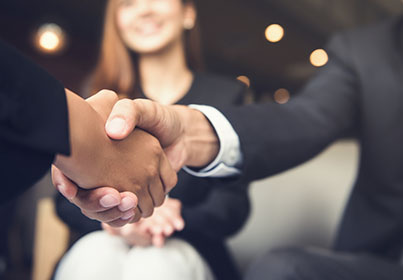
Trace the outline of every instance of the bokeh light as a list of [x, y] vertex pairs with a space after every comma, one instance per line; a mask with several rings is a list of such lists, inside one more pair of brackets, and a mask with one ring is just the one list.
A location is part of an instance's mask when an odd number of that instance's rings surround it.
[[287, 103], [290, 99], [290, 93], [287, 89], [281, 88], [277, 90], [276, 90], [274, 94], [274, 98], [275, 102], [279, 104], [283, 104]]
[[52, 23], [48, 23], [41, 26], [37, 31], [35, 38], [35, 42], [36, 46], [41, 52], [48, 53], [57, 53], [62, 50], [65, 46], [65, 33], [59, 25]]
[[312, 52], [310, 56], [310, 61], [313, 66], [317, 67], [321, 67], [325, 65], [328, 61], [328, 55], [325, 50], [321, 49], [317, 49]]
[[243, 83], [248, 87], [250, 87], [250, 80], [247, 76], [243, 75], [241, 75], [237, 77], [237, 80], [241, 81]]
[[265, 36], [268, 41], [274, 43], [279, 42], [284, 36], [284, 30], [282, 26], [278, 24], [272, 24], [268, 26], [265, 31]]

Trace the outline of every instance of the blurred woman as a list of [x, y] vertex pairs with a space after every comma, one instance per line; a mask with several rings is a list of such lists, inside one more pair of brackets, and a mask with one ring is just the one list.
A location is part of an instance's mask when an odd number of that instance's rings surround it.
[[[61, 197], [57, 197], [57, 210], [60, 217], [74, 230], [82, 235], [89, 233], [78, 241], [63, 258], [55, 274], [56, 279], [151, 279], [155, 280], [162, 279], [188, 280], [193, 279], [239, 279], [239, 275], [225, 244], [225, 239], [242, 227], [249, 213], [249, 202], [246, 191], [246, 185], [232, 179], [196, 178], [182, 171], [178, 173], [179, 182], [161, 207], [156, 209], [151, 217], [134, 224], [129, 224], [121, 228], [114, 228], [104, 225], [105, 230], [92, 232], [101, 228], [99, 224], [88, 220], [75, 208]], [[88, 84], [88, 90], [90, 94], [104, 88], [115, 90], [123, 97], [136, 98], [148, 98], [164, 104], [205, 104], [216, 106], [242, 103], [246, 88], [240, 83], [234, 80], [215, 75], [199, 73], [202, 67], [200, 58], [199, 35], [195, 6], [192, 0], [109, 0], [107, 4], [103, 37], [99, 60]]]

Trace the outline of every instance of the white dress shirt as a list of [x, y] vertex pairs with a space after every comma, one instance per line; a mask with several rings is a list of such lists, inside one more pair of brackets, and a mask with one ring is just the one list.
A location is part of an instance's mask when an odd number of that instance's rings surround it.
[[185, 166], [183, 169], [190, 174], [199, 177], [226, 177], [238, 175], [241, 173], [239, 168], [242, 163], [242, 155], [239, 138], [231, 124], [223, 114], [213, 107], [204, 105], [192, 105], [194, 104], [188, 106], [203, 113], [213, 126], [220, 142], [220, 148], [217, 157], [206, 167], [200, 170], [196, 170]]

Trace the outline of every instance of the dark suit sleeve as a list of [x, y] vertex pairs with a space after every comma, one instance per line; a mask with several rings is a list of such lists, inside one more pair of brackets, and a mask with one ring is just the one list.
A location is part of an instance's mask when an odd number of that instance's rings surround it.
[[[185, 231], [195, 232], [216, 240], [224, 239], [240, 230], [246, 221], [250, 211], [250, 204], [247, 189], [248, 185], [242, 182], [222, 179], [210, 179], [210, 190], [207, 197], [203, 202], [192, 207], [183, 207], [182, 214], [186, 224]], [[235, 105], [241, 105], [244, 99], [246, 92], [246, 87], [240, 82], [232, 81], [224, 86], [218, 103], [227, 104], [231, 101]], [[214, 106], [214, 102], [209, 104]]]
[[247, 192], [247, 185], [243, 185], [238, 182], [232, 185], [225, 182], [215, 183], [206, 200], [202, 203], [192, 207], [183, 207], [182, 214], [186, 224], [184, 231], [184, 235], [187, 231], [196, 232], [214, 240], [224, 239], [229, 236], [234, 234], [240, 229], [241, 229], [248, 217], [250, 209], [250, 204]]
[[333, 141], [351, 131], [356, 125], [359, 108], [357, 104], [359, 99], [357, 87], [357, 77], [352, 66], [354, 60], [350, 56], [348, 40], [343, 37], [337, 36], [330, 43], [327, 48], [330, 57], [329, 61], [295, 98], [286, 104], [282, 105], [271, 103], [246, 106], [237, 108], [223, 107], [218, 107], [229, 120], [240, 137], [241, 147], [243, 155], [243, 180], [250, 181], [266, 177], [293, 167], [309, 159], [317, 154]]
[[0, 165], [0, 175], [2, 180], [1, 195], [0, 201], [8, 200], [12, 196], [24, 190], [34, 183], [44, 174], [51, 164], [56, 153], [69, 154], [69, 142], [66, 98], [63, 86], [42, 69], [21, 55], [17, 51], [0, 41]]

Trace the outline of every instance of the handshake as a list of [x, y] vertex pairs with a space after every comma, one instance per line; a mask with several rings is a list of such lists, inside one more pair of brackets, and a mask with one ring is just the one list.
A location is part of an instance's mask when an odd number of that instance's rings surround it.
[[69, 156], [57, 155], [52, 168], [52, 179], [55, 186], [66, 198], [79, 207], [86, 216], [116, 227], [139, 221], [143, 217], [151, 216], [155, 207], [162, 205], [166, 195], [177, 183], [177, 172], [185, 165], [197, 167], [206, 165], [217, 155], [219, 146], [217, 138], [213, 129], [202, 113], [186, 106], [175, 105], [165, 106], [148, 100], [140, 99], [133, 100], [125, 99], [119, 100], [115, 92], [103, 90], [85, 101], [66, 89], [69, 112], [69, 120], [71, 153]]

